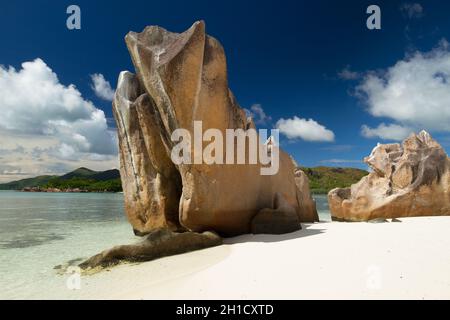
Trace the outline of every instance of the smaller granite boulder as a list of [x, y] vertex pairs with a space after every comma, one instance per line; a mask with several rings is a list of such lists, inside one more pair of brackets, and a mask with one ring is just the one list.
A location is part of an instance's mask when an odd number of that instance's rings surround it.
[[426, 132], [422, 131], [418, 134], [413, 134], [401, 144], [394, 144], [378, 145], [364, 161], [372, 168], [372, 172], [357, 183], [346, 189], [335, 189], [329, 192], [328, 198], [333, 220], [342, 221], [368, 221], [378, 219], [393, 219], [401, 217], [450, 215], [450, 161], [443, 148]]
[[216, 233], [210, 232], [198, 233], [192, 232], [176, 233], [166, 229], [159, 229], [147, 235], [144, 240], [136, 244], [116, 246], [111, 249], [102, 252], [92, 257], [79, 265], [80, 268], [84, 270], [100, 267], [106, 267], [113, 266], [122, 262], [139, 262], [148, 261], [167, 256], [174, 255], [221, 245], [223, 240]]

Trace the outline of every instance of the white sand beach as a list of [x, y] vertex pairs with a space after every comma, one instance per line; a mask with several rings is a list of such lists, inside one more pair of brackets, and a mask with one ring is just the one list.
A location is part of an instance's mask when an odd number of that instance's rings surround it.
[[122, 265], [94, 275], [82, 277], [80, 290], [55, 292], [55, 298], [90, 299], [450, 299], [450, 217], [403, 218], [401, 223], [320, 223], [312, 225], [305, 225], [303, 230], [291, 234], [278, 236], [260, 235], [247, 235], [229, 239], [222, 246], [135, 265]]

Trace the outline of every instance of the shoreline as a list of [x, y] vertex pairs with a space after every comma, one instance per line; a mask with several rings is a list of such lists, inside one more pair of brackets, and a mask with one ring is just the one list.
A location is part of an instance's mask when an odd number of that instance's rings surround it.
[[448, 249], [450, 245], [450, 217], [401, 218], [401, 223], [382, 223], [378, 224], [358, 222], [354, 223], [325, 222], [314, 224], [304, 224], [303, 230], [282, 236], [266, 235], [247, 235], [226, 239], [222, 246], [159, 259], [139, 264], [124, 264], [93, 275], [81, 277], [81, 290], [72, 291], [62, 288], [58, 295], [49, 299], [65, 298], [70, 299], [256, 299], [450, 299], [450, 253]]
[[56, 190], [47, 189], [33, 190], [27, 190], [24, 189], [20, 190], [1, 190], [4, 191], [9, 191], [27, 193], [62, 193], [75, 194], [73, 193], [80, 194], [88, 193], [113, 194], [123, 194], [123, 191], [118, 192], [112, 191], [99, 191], [79, 190], [74, 189]]

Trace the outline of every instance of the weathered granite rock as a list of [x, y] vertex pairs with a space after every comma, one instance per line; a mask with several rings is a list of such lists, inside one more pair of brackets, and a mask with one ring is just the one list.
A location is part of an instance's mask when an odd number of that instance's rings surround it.
[[413, 134], [401, 144], [393, 144], [379, 145], [374, 149], [369, 157], [365, 158], [365, 162], [373, 169], [371, 173], [349, 189], [333, 189], [328, 196], [331, 213], [334, 220], [343, 221], [367, 221], [381, 218], [385, 219], [402, 217], [450, 215], [450, 161], [443, 148], [426, 132], [422, 131], [418, 135]]
[[118, 86], [113, 105], [113, 109], [118, 129], [122, 184], [125, 198], [125, 207], [129, 221], [133, 225], [136, 234], [165, 227], [175, 231], [183, 231], [178, 218], [178, 209], [181, 192], [181, 178], [173, 163], [165, 151], [160, 129], [161, 121], [151, 98], [142, 89], [136, 76], [128, 72], [122, 72], [119, 77]]
[[121, 262], [139, 262], [148, 261], [167, 256], [203, 249], [210, 247], [217, 246], [222, 244], [222, 239], [216, 234], [212, 232], [197, 233], [191, 232], [175, 233], [166, 229], [158, 229], [147, 235], [144, 240], [137, 244], [118, 246], [100, 253], [83, 262], [78, 266], [84, 270], [100, 267], [108, 267], [113, 266]]
[[295, 181], [297, 188], [297, 197], [299, 205], [298, 209], [299, 211], [299, 216], [303, 222], [315, 222], [319, 221], [319, 219], [315, 201], [312, 197], [310, 190], [309, 180], [306, 174], [300, 169], [295, 169]]
[[307, 179], [300, 171], [294, 174], [295, 166], [290, 156], [280, 150], [279, 172], [271, 176], [260, 175], [261, 164], [232, 165], [224, 164], [186, 164], [174, 165], [170, 158], [171, 151], [174, 145], [170, 138], [174, 130], [182, 128], [194, 135], [194, 121], [202, 121], [203, 132], [211, 128], [218, 129], [225, 136], [226, 129], [238, 129], [247, 130], [255, 127], [253, 122], [238, 105], [228, 86], [225, 53], [219, 42], [205, 33], [204, 22], [196, 22], [191, 28], [180, 34], [169, 32], [157, 26], [148, 27], [141, 33], [130, 32], [125, 38], [137, 75], [127, 72], [121, 73], [113, 106], [118, 129], [120, 148], [121, 172], [124, 190], [127, 216], [137, 234], [146, 234], [158, 228], [166, 228], [177, 231], [188, 230], [198, 232], [213, 230], [223, 235], [249, 233], [252, 219], [264, 208], [272, 208], [278, 192], [294, 210], [300, 221], [310, 222], [319, 221], [315, 205], [310, 195]]

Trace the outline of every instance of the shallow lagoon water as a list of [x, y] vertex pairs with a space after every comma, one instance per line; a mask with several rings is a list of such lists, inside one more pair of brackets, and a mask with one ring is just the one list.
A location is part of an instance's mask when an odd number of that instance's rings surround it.
[[65, 287], [66, 277], [58, 276], [54, 267], [71, 260], [86, 258], [114, 245], [133, 242], [137, 239], [133, 234], [131, 228], [123, 214], [123, 194], [100, 194], [28, 193], [1, 191], [0, 196], [0, 288], [0, 298], [7, 299], [26, 299], [41, 298], [43, 294], [47, 297], [55, 287]]
[[[71, 297], [66, 285], [67, 276], [58, 275], [54, 267], [71, 261], [76, 265], [77, 259], [82, 260], [112, 246], [134, 242], [140, 239], [133, 235], [131, 227], [126, 220], [124, 214], [122, 194], [110, 194], [28, 193], [5, 191], [0, 191], [0, 299], [39, 299], [43, 298], [54, 299]], [[320, 217], [324, 221], [330, 221], [326, 196], [315, 196]]]

